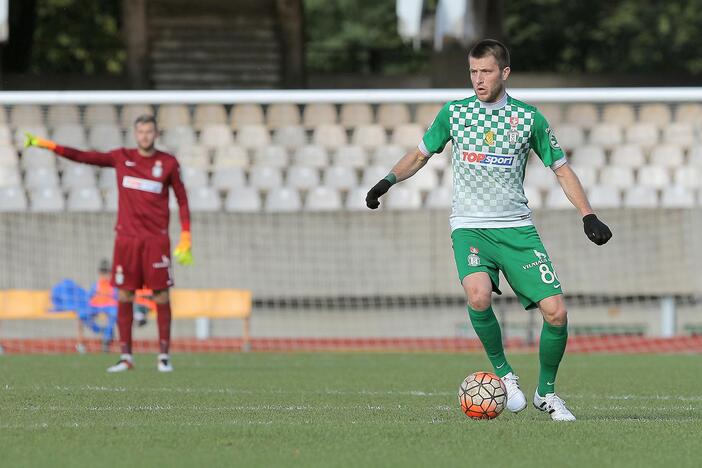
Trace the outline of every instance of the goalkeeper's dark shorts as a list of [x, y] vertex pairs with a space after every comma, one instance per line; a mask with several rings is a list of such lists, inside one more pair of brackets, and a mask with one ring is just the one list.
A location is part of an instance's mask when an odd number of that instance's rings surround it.
[[168, 236], [140, 237], [118, 236], [115, 241], [112, 268], [112, 275], [111, 284], [118, 289], [133, 291], [144, 288], [155, 290], [164, 290], [174, 285], [172, 273], [172, 265], [170, 255], [170, 240]]

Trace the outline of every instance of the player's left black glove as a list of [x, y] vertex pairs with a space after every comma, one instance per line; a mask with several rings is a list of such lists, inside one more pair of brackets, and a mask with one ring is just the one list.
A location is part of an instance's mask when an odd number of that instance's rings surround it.
[[588, 238], [594, 243], [598, 245], [603, 245], [611, 239], [612, 233], [608, 226], [598, 219], [595, 214], [590, 214], [583, 217], [584, 231]]
[[373, 209], [377, 209], [380, 205], [379, 198], [387, 192], [393, 184], [387, 179], [381, 179], [376, 185], [371, 188], [367, 194], [366, 199], [366, 203], [369, 208]]

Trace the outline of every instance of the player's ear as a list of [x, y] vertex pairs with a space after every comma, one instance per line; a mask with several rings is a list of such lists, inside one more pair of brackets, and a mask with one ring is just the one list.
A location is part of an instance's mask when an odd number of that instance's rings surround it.
[[506, 67], [502, 70], [502, 80], [507, 80], [507, 79], [510, 74], [511, 70], [510, 66]]

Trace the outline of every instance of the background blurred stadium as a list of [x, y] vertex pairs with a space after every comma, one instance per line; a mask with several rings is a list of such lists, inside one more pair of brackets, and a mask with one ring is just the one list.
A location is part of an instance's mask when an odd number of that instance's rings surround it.
[[[0, 2], [6, 9], [0, 118], [0, 339], [8, 352], [73, 350], [76, 324], [70, 320], [45, 320], [50, 314], [10, 295], [11, 291], [46, 290], [66, 276], [86, 285], [94, 280], [100, 259], [111, 255], [116, 193], [114, 171], [74, 164], [39, 150], [21, 148], [23, 131], [31, 131], [70, 146], [103, 150], [134, 143], [131, 128], [136, 115], [155, 112], [162, 131], [158, 146], [176, 154], [181, 163], [193, 215], [195, 266], [175, 269], [179, 289], [246, 289], [253, 293], [252, 349], [476, 349], [451, 255], [447, 218], [451, 195], [451, 172], [448, 149], [411, 180], [392, 189], [379, 212], [369, 212], [364, 205], [365, 192], [410, 148], [416, 145], [443, 102], [470, 94], [466, 66], [466, 47], [479, 36], [503, 38], [513, 55], [512, 95], [541, 107], [587, 190], [593, 206], [613, 228], [615, 241], [599, 249], [586, 240], [578, 217], [549, 171], [533, 160], [524, 185], [539, 228], [569, 297], [572, 350], [699, 350], [702, 331], [701, 295], [702, 161], [702, 88], [698, 88], [702, 65], [689, 51], [701, 41], [702, 2], [589, 2], [583, 6], [553, 2], [401, 2], [285, 0], [223, 2], [38, 0]], [[240, 349], [243, 324], [236, 319], [176, 320], [176, 351]], [[496, 303], [510, 346], [530, 347], [542, 320], [521, 309], [509, 290]], [[147, 345], [157, 332], [148, 327], [135, 335]], [[464, 11], [460, 25], [441, 20]]]

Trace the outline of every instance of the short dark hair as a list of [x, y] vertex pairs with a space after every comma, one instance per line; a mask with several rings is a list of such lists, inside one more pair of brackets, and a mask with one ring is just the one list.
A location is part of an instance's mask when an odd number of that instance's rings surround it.
[[499, 41], [492, 39], [485, 39], [480, 41], [472, 47], [469, 53], [469, 57], [478, 58], [482, 58], [491, 55], [495, 58], [501, 70], [510, 66], [510, 59], [509, 52], [505, 46]]
[[149, 114], [143, 114], [138, 116], [135, 120], [134, 124], [135, 128], [138, 124], [144, 124], [151, 123], [156, 127], [157, 127], [156, 120], [154, 116]]

